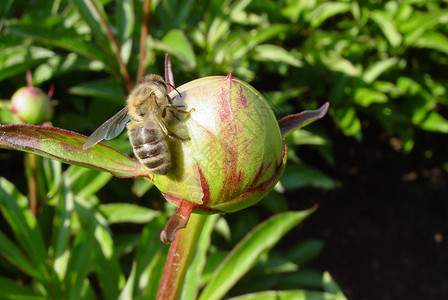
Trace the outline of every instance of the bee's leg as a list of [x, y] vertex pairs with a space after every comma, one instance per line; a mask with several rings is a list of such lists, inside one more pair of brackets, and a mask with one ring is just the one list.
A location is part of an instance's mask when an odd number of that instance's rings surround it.
[[188, 111], [182, 110], [178, 108], [174, 105], [170, 104], [170, 105], [165, 106], [163, 110], [162, 115], [164, 118], [166, 115], [166, 110], [170, 110], [170, 111], [184, 114], [188, 114], [194, 111], [196, 109], [194, 108], [193, 108]]
[[190, 137], [182, 138], [178, 136], [167, 128], [165, 124], [162, 122], [158, 122], [160, 127], [167, 136], [171, 138], [176, 139], [183, 141], [187, 141], [190, 140]]

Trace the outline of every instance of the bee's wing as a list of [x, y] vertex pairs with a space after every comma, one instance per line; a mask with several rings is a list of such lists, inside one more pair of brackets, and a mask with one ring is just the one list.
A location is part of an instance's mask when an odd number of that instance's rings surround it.
[[83, 150], [87, 149], [93, 146], [104, 139], [109, 140], [115, 137], [120, 133], [121, 133], [129, 119], [128, 111], [128, 107], [126, 106], [118, 112], [105, 122], [92, 133], [86, 141], [83, 146]]

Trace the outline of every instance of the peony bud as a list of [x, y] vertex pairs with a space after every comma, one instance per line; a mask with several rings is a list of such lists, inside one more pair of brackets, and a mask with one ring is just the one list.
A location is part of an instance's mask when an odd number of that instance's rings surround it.
[[23, 87], [15, 92], [11, 99], [12, 105], [12, 110], [14, 113], [22, 122], [30, 124], [37, 125], [41, 124], [46, 121], [50, 120], [53, 113], [53, 107], [52, 103], [47, 94], [38, 88], [32, 87]]
[[195, 109], [189, 115], [177, 115], [178, 120], [174, 120], [169, 125], [170, 130], [180, 137], [190, 137], [190, 141], [168, 140], [172, 151], [173, 167], [167, 175], [154, 175], [152, 179], [167, 200], [180, 207], [162, 234], [162, 241], [172, 241], [176, 230], [185, 226], [191, 212], [216, 213], [234, 212], [250, 206], [262, 199], [275, 185], [283, 173], [286, 161], [286, 145], [283, 140], [277, 121], [272, 110], [266, 101], [253, 87], [229, 75], [225, 77], [208, 77], [193, 81], [181, 86], [170, 94], [174, 104], [184, 110]]

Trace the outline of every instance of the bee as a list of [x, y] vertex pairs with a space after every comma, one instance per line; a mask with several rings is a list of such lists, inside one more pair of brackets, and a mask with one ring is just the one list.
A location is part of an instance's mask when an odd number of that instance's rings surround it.
[[126, 124], [130, 141], [135, 155], [143, 166], [147, 168], [151, 174], [162, 175], [167, 174], [171, 167], [172, 162], [170, 149], [166, 137], [182, 141], [188, 141], [191, 137], [181, 138], [167, 128], [166, 122], [170, 116], [167, 112], [187, 114], [195, 110], [194, 108], [188, 111], [181, 110], [172, 104], [172, 100], [167, 92], [167, 84], [161, 76], [152, 74], [144, 77], [144, 79], [132, 90], [127, 99], [127, 105], [104, 123], [91, 134], [83, 145], [84, 150], [93, 146], [104, 139], [109, 140], [116, 137], [124, 128]]

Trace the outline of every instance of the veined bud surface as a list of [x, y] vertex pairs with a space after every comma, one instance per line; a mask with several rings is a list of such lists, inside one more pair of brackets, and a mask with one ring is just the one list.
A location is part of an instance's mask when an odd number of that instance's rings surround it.
[[277, 121], [272, 110], [266, 100], [250, 85], [229, 75], [225, 77], [208, 77], [193, 81], [181, 86], [177, 90], [170, 93], [174, 104], [183, 110], [195, 109], [189, 114], [184, 115], [176, 114], [168, 128], [180, 137], [190, 136], [190, 141], [169, 140], [173, 161], [173, 167], [167, 175], [154, 175], [152, 179], [166, 199], [180, 208], [187, 206], [195, 212], [214, 213], [234, 212], [247, 207], [261, 200], [275, 185], [283, 173], [286, 161], [286, 145], [283, 140]]
[[14, 93], [11, 99], [11, 104], [12, 110], [19, 120], [25, 123], [35, 125], [39, 125], [46, 121], [48, 121], [51, 119], [53, 112], [53, 106], [51, 100], [48, 95], [38, 88], [32, 87], [22, 87]]

